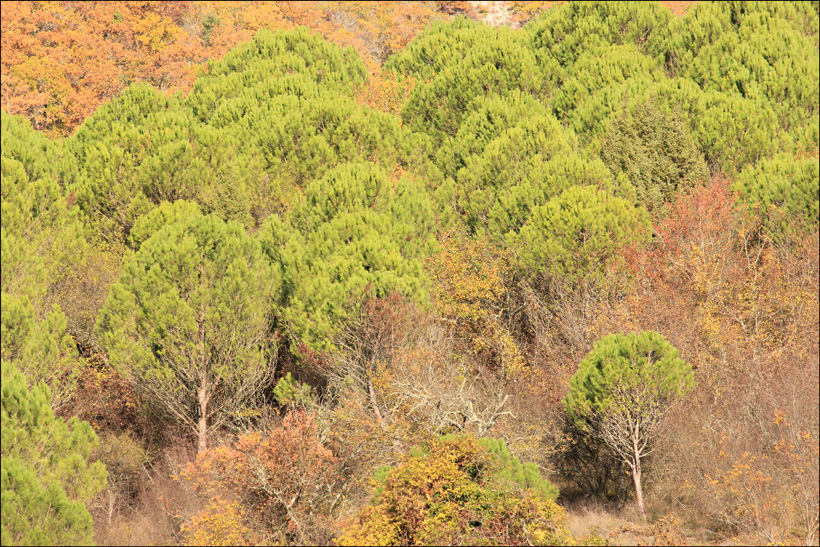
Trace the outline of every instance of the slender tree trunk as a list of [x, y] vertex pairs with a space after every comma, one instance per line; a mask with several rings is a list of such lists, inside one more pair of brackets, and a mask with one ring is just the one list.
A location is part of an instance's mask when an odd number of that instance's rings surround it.
[[197, 391], [197, 395], [199, 410], [199, 416], [197, 425], [198, 447], [198, 452], [204, 452], [207, 448], [207, 416], [208, 394], [207, 385], [203, 381]]
[[637, 450], [634, 457], [633, 473], [633, 477], [636, 493], [636, 497], [642, 518], [646, 521], [646, 515], [644, 505], [643, 494], [641, 480], [641, 464], [639, 455], [638, 455]]

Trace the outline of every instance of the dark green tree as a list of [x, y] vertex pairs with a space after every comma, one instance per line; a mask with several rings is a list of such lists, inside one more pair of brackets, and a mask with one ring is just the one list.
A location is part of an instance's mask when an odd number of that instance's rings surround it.
[[623, 172], [631, 184], [635, 185], [637, 202], [651, 211], [657, 211], [679, 191], [709, 179], [709, 171], [691, 136], [688, 125], [678, 110], [669, 116], [660, 111], [653, 101], [639, 103], [630, 108], [625, 109], [611, 125], [603, 147], [603, 160], [615, 175]]

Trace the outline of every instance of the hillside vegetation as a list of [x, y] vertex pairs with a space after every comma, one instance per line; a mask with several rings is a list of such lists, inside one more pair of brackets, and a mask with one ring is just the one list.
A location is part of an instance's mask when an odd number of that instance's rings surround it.
[[820, 440], [820, 8], [817, 2], [650, 3], [634, 2], [505, 3], [509, 26], [485, 24], [481, 3], [207, 2], [4, 2], [2, 14], [2, 544], [276, 544], [395, 545], [818, 544]]

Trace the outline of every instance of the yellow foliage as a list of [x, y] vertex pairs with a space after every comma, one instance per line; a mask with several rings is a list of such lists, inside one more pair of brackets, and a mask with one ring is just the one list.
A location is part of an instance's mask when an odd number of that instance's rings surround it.
[[238, 502], [234, 501], [228, 501], [219, 497], [212, 498], [206, 508], [195, 515], [191, 520], [191, 524], [183, 524], [181, 529], [186, 545], [203, 546], [213, 545], [217, 546], [246, 545], [255, 543], [252, 531], [245, 525], [243, 512]]

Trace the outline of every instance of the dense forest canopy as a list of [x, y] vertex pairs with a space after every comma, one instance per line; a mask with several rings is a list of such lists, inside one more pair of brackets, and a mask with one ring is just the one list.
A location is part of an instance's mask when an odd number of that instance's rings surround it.
[[820, 156], [820, 4], [815, 2], [4, 2], [2, 5], [2, 544], [29, 544], [488, 544], [775, 543], [817, 545], [820, 504]]

